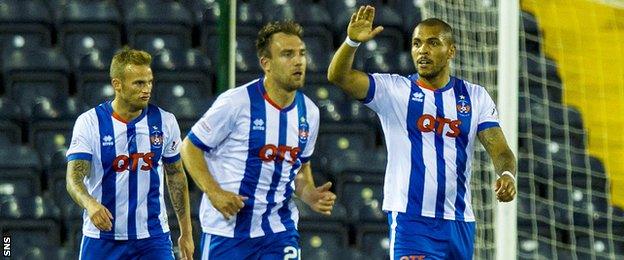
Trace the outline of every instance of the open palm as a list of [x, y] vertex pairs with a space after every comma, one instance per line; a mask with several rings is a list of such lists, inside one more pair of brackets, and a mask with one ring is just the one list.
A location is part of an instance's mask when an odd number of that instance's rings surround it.
[[372, 27], [375, 14], [375, 8], [371, 6], [361, 6], [357, 11], [352, 14], [348, 27], [347, 32], [349, 38], [355, 41], [361, 42], [365, 42], [375, 37], [379, 33], [383, 30], [383, 26], [378, 26], [373, 29]]

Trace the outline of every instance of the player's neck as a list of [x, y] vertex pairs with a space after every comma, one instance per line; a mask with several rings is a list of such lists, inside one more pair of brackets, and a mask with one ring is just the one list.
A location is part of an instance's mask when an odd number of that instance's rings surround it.
[[439, 89], [444, 87], [449, 82], [450, 78], [450, 73], [448, 68], [447, 68], [442, 71], [436, 76], [431, 78], [419, 77], [418, 80], [419, 81], [429, 88], [435, 89]]
[[281, 108], [285, 108], [294, 102], [296, 91], [289, 91], [282, 87], [278, 86], [276, 82], [270, 78], [266, 77], [264, 82], [264, 86], [269, 99]]
[[113, 112], [117, 114], [124, 122], [129, 122], [133, 120], [139, 116], [142, 112], [142, 110], [137, 110], [135, 111], [131, 109], [129, 105], [128, 105], [116, 98], [111, 102], [112, 109], [113, 107]]

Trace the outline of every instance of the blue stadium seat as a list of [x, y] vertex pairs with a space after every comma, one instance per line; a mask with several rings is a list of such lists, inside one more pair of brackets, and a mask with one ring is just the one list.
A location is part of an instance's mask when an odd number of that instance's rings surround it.
[[121, 45], [121, 34], [120, 30], [121, 22], [121, 16], [115, 5], [111, 2], [107, 1], [88, 1], [70, 0], [64, 6], [59, 23], [59, 43], [65, 52], [69, 57], [73, 67], [79, 66], [80, 58], [94, 50], [99, 50], [116, 48]]
[[321, 38], [312, 37], [305, 35], [303, 41], [305, 42], [307, 55], [307, 73], [308, 77], [311, 73], [321, 73], [324, 80], [326, 77], [326, 73], [331, 57], [330, 57], [333, 47], [330, 42], [325, 41]]
[[339, 192], [341, 201], [348, 202], [347, 206], [348, 218], [352, 223], [383, 222], [387, 221], [386, 213], [384, 213], [382, 209], [383, 195], [383, 184], [382, 175], [373, 176], [359, 175], [354, 174], [342, 175], [338, 182]]
[[260, 73], [262, 70], [259, 64], [255, 44], [255, 37], [244, 36], [236, 38], [236, 49], [235, 64], [237, 72], [243, 72]]
[[347, 247], [348, 239], [347, 232], [341, 224], [321, 223], [300, 223], [299, 228], [302, 259], [324, 260], [325, 259], [340, 259], [340, 251]]
[[377, 53], [372, 53], [370, 57], [368, 57], [365, 63], [365, 71], [369, 73], [398, 73], [401, 69], [398, 62], [399, 60], [399, 54], [395, 52], [384, 52], [386, 53], [379, 52], [375, 52]]
[[68, 87], [69, 67], [68, 63], [64, 56], [58, 51], [53, 49], [34, 49], [26, 50], [20, 49], [3, 53], [3, 76], [5, 88], [9, 97], [18, 102], [26, 117], [31, 116], [31, 108], [37, 101], [43, 97], [52, 100], [66, 97], [69, 93]]
[[87, 107], [94, 107], [106, 101], [113, 100], [114, 98], [115, 92], [109, 80], [104, 80], [100, 81], [92, 81], [82, 82], [78, 89], [79, 89], [79, 96], [81, 100]]
[[124, 18], [128, 35], [128, 41], [134, 47], [147, 50], [152, 53], [161, 49], [187, 49], [192, 47], [192, 34], [193, 18], [191, 12], [178, 2], [168, 1], [159, 1], [139, 0], [139, 1], [127, 1]]
[[614, 238], [606, 238], [595, 236], [593, 238], [589, 236], [576, 237], [577, 255], [578, 259], [593, 259], [602, 260], [613, 259], [610, 254], [615, 253], [616, 249], [610, 246], [609, 240], [611, 240]]
[[530, 139], [520, 138], [524, 148], [525, 147], [536, 157], [534, 163], [535, 163], [534, 174], [544, 179], [550, 179], [562, 184], [567, 184], [567, 176], [573, 173], [573, 169], [581, 169], [585, 168], [585, 155], [581, 153], [578, 149], [567, 145], [561, 140], [554, 139], [546, 140], [534, 137]]
[[519, 83], [520, 87], [519, 90], [521, 95], [527, 97], [533, 96], [535, 98], [540, 98], [549, 100], [551, 102], [558, 103], [562, 103], [562, 86], [559, 82], [550, 81], [546, 79], [538, 78], [526, 75], [522, 75], [519, 79]]
[[529, 77], [533, 77], [539, 79], [545, 79], [549, 81], [554, 83], [561, 84], [561, 79], [559, 75], [556, 62], [549, 58], [544, 56], [527, 53], [526, 59], [521, 59], [520, 68], [522, 72], [526, 71]]
[[53, 21], [49, 11], [42, 1], [34, 0], [3, 0], [0, 4], [0, 40], [3, 47], [9, 47], [15, 36], [21, 36], [29, 45], [33, 42], [32, 46], [51, 47], [51, 33]]
[[387, 224], [379, 224], [377, 225], [368, 225], [358, 226], [356, 232], [356, 241], [357, 247], [361, 249], [370, 259], [389, 260], [389, 232]]
[[325, 124], [321, 126], [316, 146], [318, 150], [330, 153], [340, 153], [345, 150], [367, 151], [374, 148], [374, 141], [375, 139], [373, 131], [365, 125], [359, 124], [352, 124], [348, 125], [340, 124]]

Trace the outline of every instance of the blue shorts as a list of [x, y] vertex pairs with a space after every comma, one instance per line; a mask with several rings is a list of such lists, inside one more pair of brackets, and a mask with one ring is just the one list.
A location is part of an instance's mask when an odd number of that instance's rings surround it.
[[441, 219], [419, 216], [408, 216], [404, 213], [388, 212], [388, 220], [390, 227], [390, 259], [395, 260], [447, 259], [472, 259], [474, 250], [475, 222], [469, 222]]
[[143, 239], [129, 240], [120, 240], [100, 239], [83, 236], [80, 251], [80, 260], [101, 259], [146, 259], [169, 260], [174, 260], [172, 243], [169, 232], [158, 236]]
[[300, 255], [299, 236], [296, 230], [291, 231], [286, 231], [255, 238], [231, 238], [203, 233], [200, 246], [201, 250], [201, 260], [224, 259], [228, 259], [233, 260], [237, 259], [254, 260], [273, 260], [300, 259]]

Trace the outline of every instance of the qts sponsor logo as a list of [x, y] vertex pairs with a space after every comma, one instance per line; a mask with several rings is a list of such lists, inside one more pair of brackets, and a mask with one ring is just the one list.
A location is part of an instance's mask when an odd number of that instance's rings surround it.
[[[453, 120], [443, 117], [435, 117], [431, 115], [427, 114], [423, 114], [417, 121], [417, 126], [420, 131], [424, 133], [430, 132], [434, 132], [440, 136], [444, 134], [449, 137], [458, 137], [461, 133], [459, 126], [462, 122], [459, 120]], [[444, 132], [445, 128], [448, 124], [450, 130]]]
[[151, 170], [153, 166], [152, 159], [154, 155], [153, 151], [148, 153], [133, 153], [129, 155], [120, 155], [115, 158], [112, 165], [113, 169], [117, 172], [122, 172], [126, 170], [134, 171], [138, 169], [145, 171]]
[[291, 164], [294, 164], [300, 151], [300, 147], [292, 147], [284, 145], [276, 146], [272, 144], [265, 144], [260, 150], [258, 155], [261, 160], [265, 162], [269, 162], [273, 161], [280, 162], [285, 161]]

